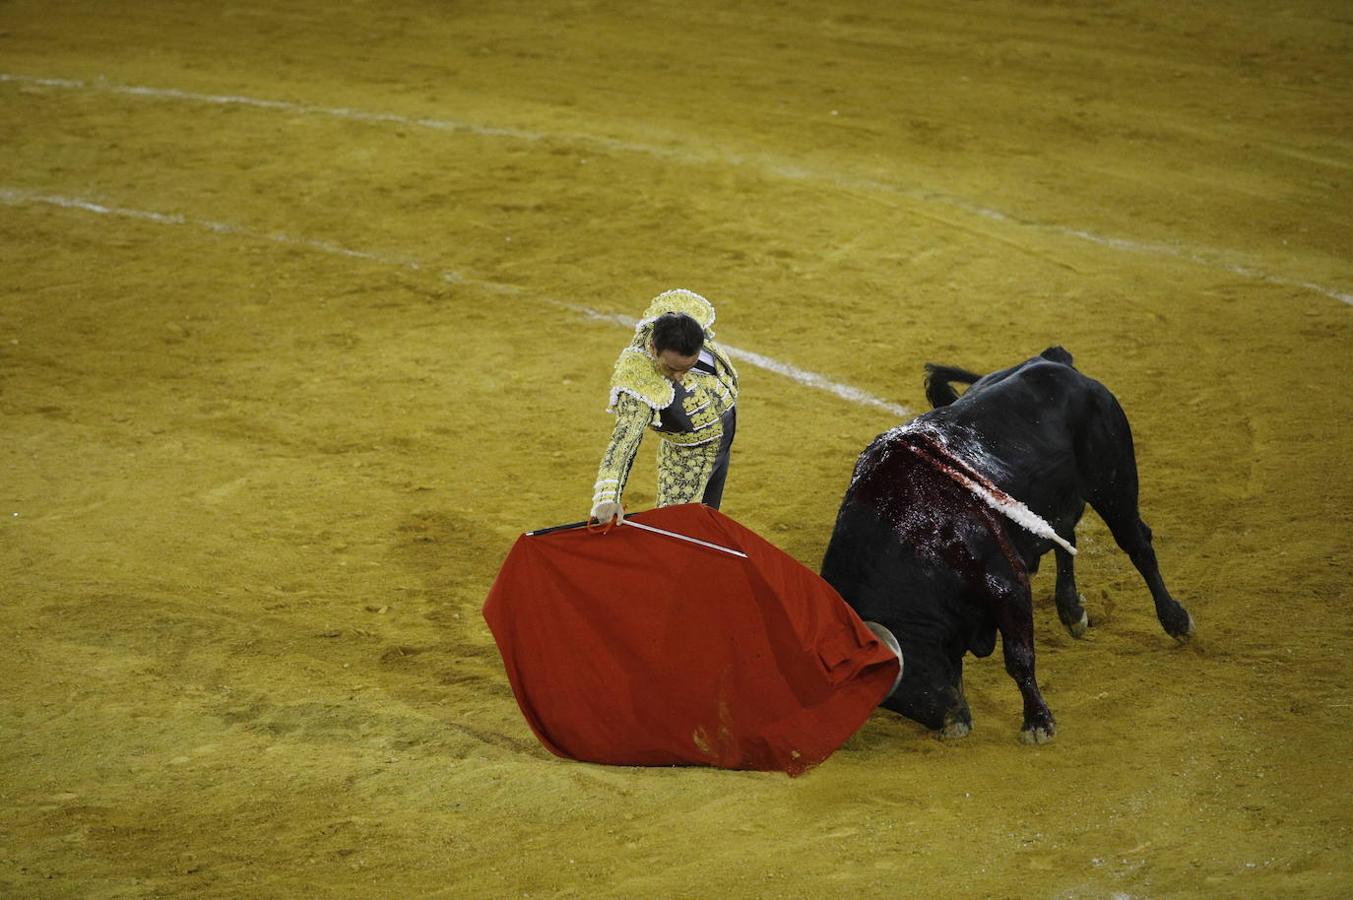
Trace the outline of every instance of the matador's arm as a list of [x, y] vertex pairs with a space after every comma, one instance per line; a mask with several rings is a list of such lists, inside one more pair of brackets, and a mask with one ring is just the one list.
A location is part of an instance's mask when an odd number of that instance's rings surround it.
[[602, 457], [594, 487], [592, 512], [595, 519], [599, 505], [609, 503], [620, 504], [625, 483], [646, 429], [653, 416], [652, 408], [628, 393], [620, 393], [613, 407], [616, 419], [609, 443]]

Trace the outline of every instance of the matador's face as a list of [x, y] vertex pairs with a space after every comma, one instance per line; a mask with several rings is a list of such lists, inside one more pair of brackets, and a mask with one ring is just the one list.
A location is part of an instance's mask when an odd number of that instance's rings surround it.
[[650, 351], [654, 358], [654, 368], [665, 377], [678, 383], [682, 382], [687, 372], [695, 365], [699, 358], [699, 354], [685, 356], [673, 350], [665, 350], [655, 353], [650, 343]]

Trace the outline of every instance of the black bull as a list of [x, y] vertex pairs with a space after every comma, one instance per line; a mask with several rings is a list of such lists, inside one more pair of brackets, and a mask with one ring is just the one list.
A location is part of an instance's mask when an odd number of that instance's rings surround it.
[[[1158, 618], [1167, 633], [1183, 642], [1194, 632], [1191, 615], [1168, 593], [1159, 571], [1148, 526], [1139, 518], [1137, 469], [1129, 424], [1117, 400], [1103, 385], [1073, 369], [1071, 354], [1056, 346], [1019, 365], [981, 377], [951, 367], [927, 366], [927, 396], [936, 408], [880, 436], [860, 455], [820, 571], [864, 620], [884, 624], [900, 642], [904, 665], [902, 680], [882, 705], [950, 736], [963, 736], [971, 729], [971, 714], [961, 686], [963, 655], [989, 656], [1000, 631], [1005, 667], [1023, 697], [1023, 740], [1039, 744], [1054, 735], [1055, 722], [1036, 684], [1030, 576], [1045, 553], [1053, 549], [1057, 562], [1055, 600], [1060, 620], [1078, 638], [1088, 623], [1075, 582], [1072, 554], [1051, 539], [1020, 526], [978, 496], [1016, 498], [1074, 548], [1074, 530], [1088, 501], [1149, 586]], [[949, 382], [970, 383], [968, 390], [958, 397]]]

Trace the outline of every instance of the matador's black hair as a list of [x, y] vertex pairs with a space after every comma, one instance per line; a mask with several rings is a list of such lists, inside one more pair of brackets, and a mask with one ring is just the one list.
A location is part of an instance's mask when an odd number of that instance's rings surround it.
[[658, 317], [653, 325], [652, 336], [655, 351], [660, 353], [666, 350], [672, 350], [683, 356], [697, 355], [704, 345], [704, 331], [695, 319], [683, 313], [667, 312]]

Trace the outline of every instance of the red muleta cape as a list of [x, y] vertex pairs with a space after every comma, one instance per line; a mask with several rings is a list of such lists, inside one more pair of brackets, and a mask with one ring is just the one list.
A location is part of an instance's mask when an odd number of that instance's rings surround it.
[[825, 581], [782, 551], [723, 514], [695, 503], [634, 514], [632, 520], [742, 552], [746, 558], [624, 525], [603, 534], [580, 528], [520, 537], [505, 560], [483, 608], [523, 715], [544, 746], [562, 758], [616, 765], [706, 765], [734, 769], [779, 770], [795, 776], [823, 761], [860, 727], [893, 686], [899, 662]]

